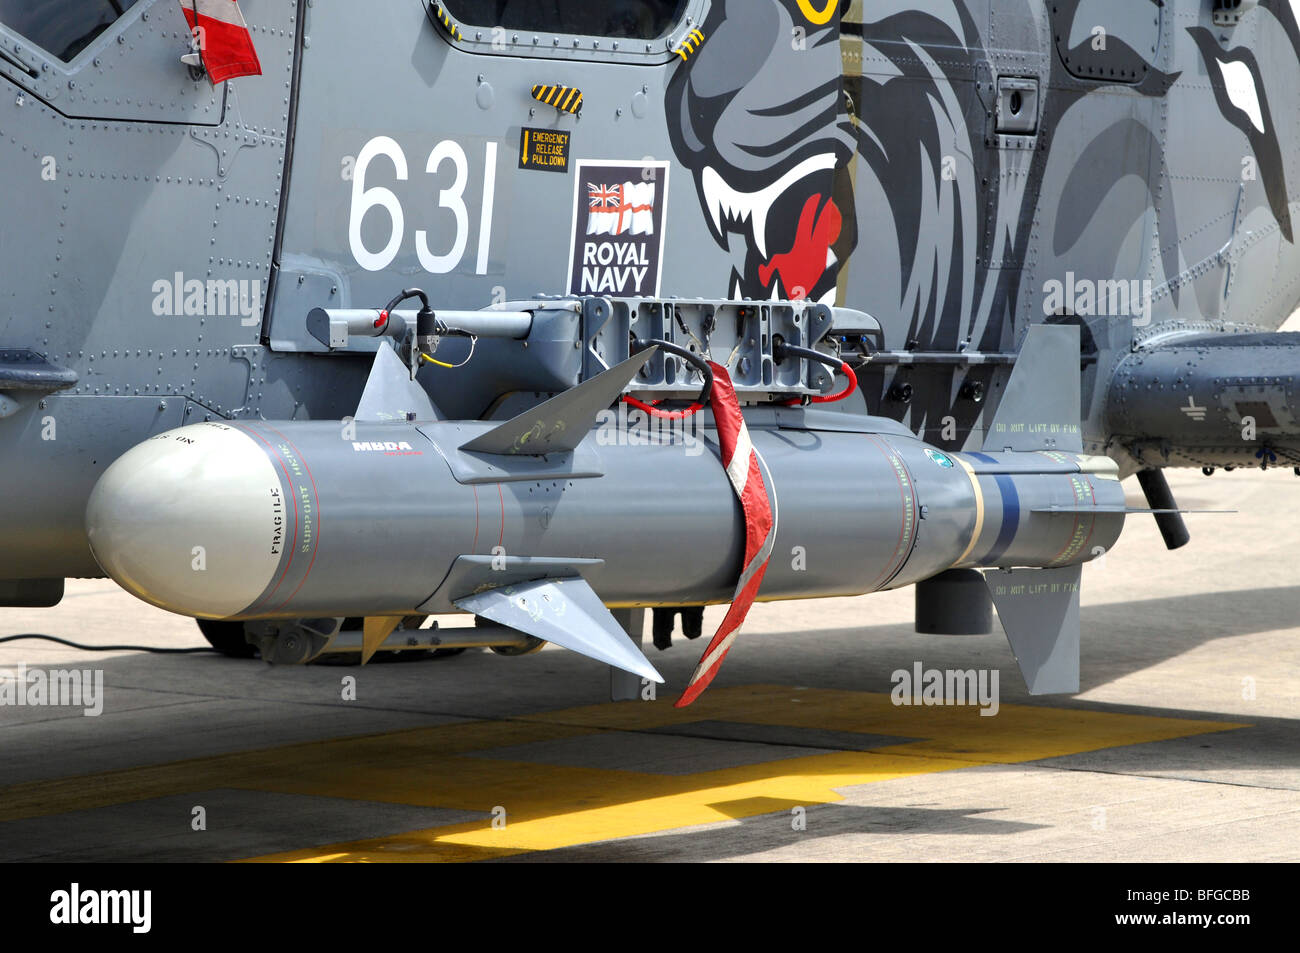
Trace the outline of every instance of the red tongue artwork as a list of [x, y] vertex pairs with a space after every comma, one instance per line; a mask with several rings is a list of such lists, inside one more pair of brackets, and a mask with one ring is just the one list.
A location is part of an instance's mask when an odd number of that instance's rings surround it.
[[821, 194], [815, 194], [806, 200], [800, 215], [793, 247], [787, 252], [774, 255], [769, 261], [759, 266], [759, 276], [765, 287], [770, 287], [775, 273], [779, 272], [787, 294], [794, 298], [801, 298], [809, 295], [826, 270], [828, 251], [841, 234], [842, 216], [832, 198], [828, 200], [818, 216], [818, 209], [822, 201]]

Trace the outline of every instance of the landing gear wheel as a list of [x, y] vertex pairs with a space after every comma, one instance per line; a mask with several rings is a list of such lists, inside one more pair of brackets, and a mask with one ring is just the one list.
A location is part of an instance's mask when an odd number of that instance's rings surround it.
[[520, 657], [534, 654], [539, 651], [546, 645], [546, 641], [533, 637], [529, 637], [529, 642], [523, 646], [491, 646], [491, 651], [499, 655], [507, 657]]
[[[520, 657], [534, 654], [542, 649], [547, 643], [541, 639], [529, 636], [526, 644], [522, 646], [491, 646], [490, 648], [493, 653], [506, 657]], [[488, 627], [496, 625], [492, 621], [476, 615], [475, 620], [475, 627]]]
[[232, 658], [250, 659], [256, 657], [258, 648], [245, 640], [245, 629], [243, 623], [197, 619], [196, 622], [202, 634], [212, 647], [224, 656]]

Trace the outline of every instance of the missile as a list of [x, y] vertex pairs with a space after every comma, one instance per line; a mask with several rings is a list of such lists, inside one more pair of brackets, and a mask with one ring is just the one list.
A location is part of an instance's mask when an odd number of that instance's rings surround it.
[[[616, 400], [650, 356], [646, 351], [507, 421], [442, 421], [389, 347], [381, 347], [356, 421], [213, 421], [162, 433], [127, 452], [103, 474], [88, 503], [86, 532], [101, 567], [124, 588], [157, 607], [192, 617], [227, 620], [374, 618], [469, 612], [655, 680], [662, 679], [610, 615], [609, 607], [705, 605], [730, 601], [745, 557], [745, 516], [718, 456], [715, 424], [703, 412], [701, 429], [640, 434]], [[1006, 609], [991, 585], [1002, 619], [1021, 618], [1024, 644], [1043, 686], [1076, 686], [1079, 566], [1112, 547], [1121, 532], [1126, 506], [1113, 461], [1081, 453], [1077, 390], [1059, 397], [1063, 347], [1035, 328], [981, 453], [943, 452], [890, 420], [802, 407], [752, 406], [744, 414], [776, 518], [775, 546], [758, 597], [764, 601], [864, 594], [940, 578], [952, 570], [1001, 569], [1003, 596], [1036, 599], [1029, 611]], [[1055, 659], [1054, 647], [1073, 638], [1074, 658]]]

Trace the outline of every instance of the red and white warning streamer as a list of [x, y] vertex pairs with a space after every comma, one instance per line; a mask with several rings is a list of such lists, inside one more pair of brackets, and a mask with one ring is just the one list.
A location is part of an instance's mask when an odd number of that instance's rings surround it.
[[180, 0], [201, 60], [213, 85], [241, 76], [261, 75], [262, 71], [249, 29], [236, 0]]
[[770, 489], [765, 482], [757, 453], [753, 448], [734, 388], [726, 368], [710, 361], [714, 378], [710, 399], [721, 450], [721, 458], [744, 514], [746, 541], [743, 568], [729, 610], [705, 651], [685, 690], [675, 704], [677, 708], [686, 707], [702, 694], [715, 677], [724, 658], [734, 642], [760, 587], [773, 550], [776, 528], [776, 521]]

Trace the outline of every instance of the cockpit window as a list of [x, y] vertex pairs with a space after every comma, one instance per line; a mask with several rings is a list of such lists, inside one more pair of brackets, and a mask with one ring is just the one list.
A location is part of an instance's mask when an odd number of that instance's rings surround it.
[[688, 0], [442, 0], [448, 12], [462, 24], [488, 28], [494, 27], [538, 33], [648, 40], [664, 36], [680, 19]]
[[139, 0], [0, 0], [0, 23], [24, 37], [66, 63], [73, 59]]

